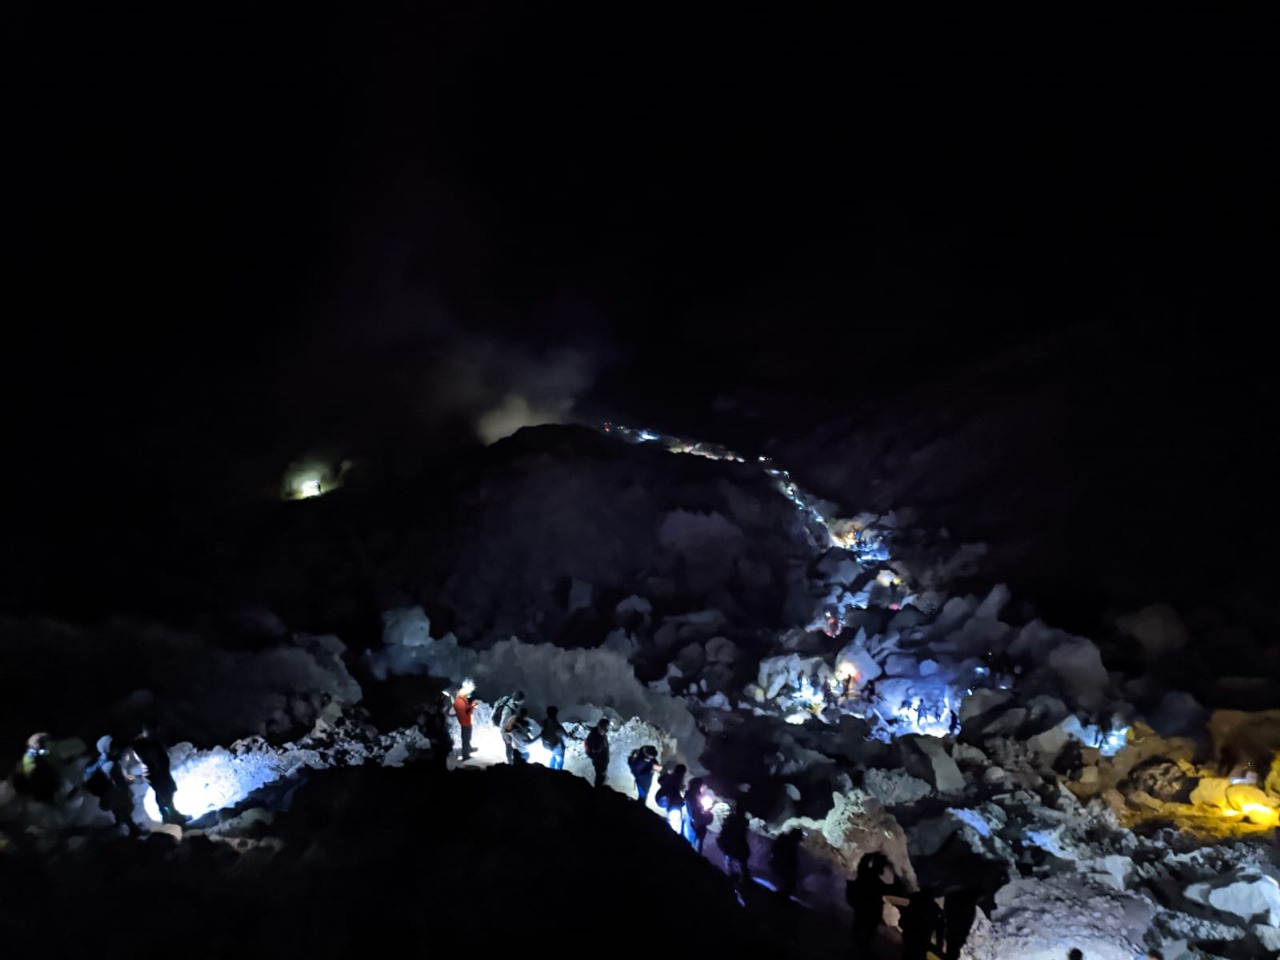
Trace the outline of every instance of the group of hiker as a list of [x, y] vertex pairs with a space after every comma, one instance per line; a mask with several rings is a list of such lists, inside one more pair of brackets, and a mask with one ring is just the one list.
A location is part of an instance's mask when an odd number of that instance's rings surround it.
[[[83, 772], [82, 786], [98, 800], [101, 809], [111, 814], [118, 825], [126, 828], [130, 836], [137, 837], [142, 833], [133, 816], [137, 797], [148, 787], [153, 791], [161, 818], [165, 824], [185, 825], [189, 820], [177, 810], [174, 804], [177, 787], [172, 775], [168, 749], [156, 732], [156, 723], [150, 722], [141, 725], [139, 732], [133, 738], [102, 737], [96, 742], [97, 756]], [[55, 804], [66, 791], [68, 782], [63, 763], [51, 753], [49, 734], [39, 731], [28, 738], [22, 757], [7, 780], [14, 791], [46, 804]]]
[[[548, 768], [562, 771], [568, 741], [582, 741], [585, 754], [592, 765], [594, 786], [605, 787], [610, 759], [607, 718], [602, 718], [581, 738], [566, 730], [555, 706], [548, 706], [545, 718], [535, 726], [521, 689], [497, 699], [492, 708], [492, 724], [501, 734], [507, 764], [518, 765], [530, 762], [530, 750], [539, 741], [549, 755]], [[702, 853], [708, 830], [714, 820], [713, 807], [716, 798], [700, 777], [686, 780], [688, 769], [678, 762], [665, 772], [656, 745], [646, 744], [632, 751], [626, 760], [639, 803], [648, 807], [650, 799], [674, 831], [688, 841], [698, 853]], [[748, 818], [740, 808], [729, 813], [721, 827], [718, 842], [725, 861], [725, 868], [738, 886], [751, 878], [749, 866]], [[464, 763], [474, 755], [473, 735], [477, 702], [474, 684], [466, 679], [453, 696], [452, 703], [460, 733], [460, 758]], [[795, 856], [802, 835], [796, 830], [775, 844], [775, 867], [787, 897], [795, 890]]]
[[[549, 754], [548, 767], [562, 771], [569, 740], [582, 740], [586, 754], [593, 767], [595, 787], [603, 787], [606, 781], [609, 762], [608, 719], [602, 717], [585, 737], [578, 737], [569, 732], [560, 720], [557, 706], [548, 706], [543, 720], [536, 724], [530, 714], [523, 691], [517, 690], [500, 698], [493, 704], [492, 723], [501, 735], [507, 764], [517, 765], [530, 762], [530, 751], [539, 743]], [[453, 707], [460, 729], [460, 758], [464, 763], [474, 755], [472, 737], [477, 700], [472, 682], [468, 680], [462, 683], [453, 698]]]

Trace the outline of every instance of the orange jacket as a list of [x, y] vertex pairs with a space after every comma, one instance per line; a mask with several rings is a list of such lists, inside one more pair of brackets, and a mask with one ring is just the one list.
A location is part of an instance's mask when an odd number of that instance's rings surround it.
[[453, 704], [456, 715], [460, 726], [465, 727], [472, 727], [472, 714], [476, 705], [472, 703], [464, 696], [460, 694], [455, 697]]

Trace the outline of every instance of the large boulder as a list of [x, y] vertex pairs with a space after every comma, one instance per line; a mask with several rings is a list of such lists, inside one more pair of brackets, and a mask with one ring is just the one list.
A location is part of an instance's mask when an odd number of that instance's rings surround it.
[[1186, 888], [1185, 896], [1190, 900], [1246, 922], [1280, 926], [1280, 874], [1274, 867], [1261, 865], [1244, 867], [1229, 871], [1212, 880], [1193, 884]]

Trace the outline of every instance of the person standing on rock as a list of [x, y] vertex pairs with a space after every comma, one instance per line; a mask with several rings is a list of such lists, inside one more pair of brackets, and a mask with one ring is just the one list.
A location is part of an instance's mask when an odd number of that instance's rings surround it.
[[799, 849], [804, 837], [803, 831], [798, 828], [793, 829], [775, 839], [771, 848], [770, 866], [777, 879], [779, 896], [788, 901], [794, 894], [798, 885]]
[[[125, 753], [126, 765], [126, 774], [131, 780], [140, 775], [151, 786], [164, 823], [183, 826], [189, 819], [177, 811], [174, 800], [177, 789], [171, 770], [168, 748], [155, 734], [155, 722], [143, 725], [141, 732], [129, 745]], [[129, 768], [137, 772], [129, 776]]]
[[684, 764], [677, 764], [671, 771], [659, 776], [659, 789], [656, 799], [657, 805], [675, 831], [683, 834], [685, 830], [684, 797], [685, 784], [684, 780], [687, 770]]
[[713, 797], [709, 792], [705, 792], [703, 779], [695, 778], [690, 781], [685, 800], [687, 808], [692, 845], [698, 854], [702, 855], [706, 834], [715, 817], [712, 811]]
[[528, 708], [521, 706], [515, 715], [510, 718], [504, 728], [504, 739], [507, 744], [512, 763], [516, 765], [528, 764], [529, 760], [529, 748], [536, 738], [531, 728]]
[[594, 786], [600, 788], [605, 785], [609, 760], [608, 719], [602, 717], [586, 738], [585, 748], [594, 770]]
[[474, 684], [470, 679], [463, 681], [453, 701], [453, 706], [460, 730], [461, 749], [460, 753], [462, 762], [467, 762], [473, 754], [472, 743], [473, 715], [475, 709]]
[[884, 853], [866, 853], [859, 862], [855, 877], [849, 880], [846, 886], [846, 901], [853, 911], [852, 936], [853, 957], [858, 958], [870, 957], [877, 932], [883, 920], [883, 899], [891, 886], [884, 876], [890, 869], [890, 865]]
[[553, 770], [563, 770], [567, 742], [570, 736], [558, 718], [558, 706], [548, 706], [546, 713], [546, 718], [542, 725], [541, 736], [543, 744], [550, 753], [549, 768]]
[[903, 950], [902, 954], [903, 960], [927, 960], [931, 947], [941, 944], [944, 934], [943, 917], [932, 891], [925, 887], [910, 896], [900, 916]]
[[749, 822], [746, 814], [739, 803], [722, 825], [719, 837], [719, 845], [724, 856], [725, 869], [734, 879], [735, 887], [741, 890], [744, 884], [751, 879], [750, 865]]
[[977, 906], [977, 894], [972, 890], [963, 887], [946, 892], [943, 906], [945, 933], [945, 943], [944, 960], [958, 960], [976, 918]]
[[515, 761], [515, 750], [506, 732], [506, 728], [510, 721], [524, 705], [525, 695], [523, 691], [517, 690], [511, 694], [502, 697], [495, 703], [492, 716], [492, 722], [499, 732], [504, 743], [506, 754], [506, 762], [512, 765]]
[[656, 745], [644, 745], [632, 752], [628, 759], [628, 767], [635, 781], [639, 802], [643, 805], [647, 805], [647, 797], [652, 787], [654, 775], [662, 768], [657, 761], [658, 754]]
[[131, 838], [141, 836], [141, 830], [133, 819], [133, 800], [129, 786], [120, 764], [119, 752], [113, 745], [113, 738], [107, 734], [97, 741], [98, 758], [84, 771], [83, 780], [87, 791], [98, 798], [101, 809], [112, 814], [117, 827], [124, 826]]

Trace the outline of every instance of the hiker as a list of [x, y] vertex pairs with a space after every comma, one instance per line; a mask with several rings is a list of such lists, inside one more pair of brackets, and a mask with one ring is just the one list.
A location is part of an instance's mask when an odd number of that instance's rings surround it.
[[751, 878], [750, 866], [749, 823], [746, 815], [739, 803], [722, 825], [719, 837], [719, 845], [724, 856], [725, 870], [734, 878], [735, 886], [739, 887]]
[[682, 764], [677, 764], [672, 770], [659, 776], [659, 788], [656, 798], [657, 805], [675, 831], [683, 835], [687, 835], [684, 789], [684, 781], [687, 768]]
[[529, 710], [522, 705], [513, 717], [509, 719], [504, 729], [504, 739], [507, 744], [512, 763], [517, 765], [529, 763], [529, 748], [537, 738], [534, 734], [529, 719]]
[[460, 730], [461, 749], [460, 754], [462, 763], [468, 761], [473, 754], [472, 743], [473, 715], [476, 705], [473, 680], [467, 679], [461, 684], [453, 701], [453, 706]]
[[775, 839], [771, 850], [770, 865], [778, 881], [778, 894], [785, 899], [790, 899], [795, 893], [798, 882], [799, 849], [804, 837], [804, 832], [797, 827]]
[[657, 760], [657, 748], [653, 745], [644, 745], [632, 752], [628, 759], [628, 766], [635, 781], [639, 801], [642, 805], [646, 805], [648, 796], [652, 786], [654, 776], [661, 768]]
[[932, 891], [927, 888], [922, 888], [910, 897], [900, 916], [900, 927], [902, 932], [903, 960], [927, 960], [929, 950], [936, 945], [940, 945], [944, 934], [943, 917]]
[[173, 803], [177, 788], [171, 772], [167, 746], [154, 734], [156, 724], [152, 723], [144, 724], [139, 735], [131, 742], [122, 755], [126, 778], [132, 781], [141, 777], [151, 786], [164, 823], [182, 826], [188, 822], [188, 818], [177, 811]]
[[608, 719], [602, 717], [586, 738], [585, 745], [586, 752], [592, 764], [594, 772], [594, 785], [598, 788], [604, 787], [609, 763]]
[[977, 905], [977, 894], [968, 888], [957, 888], [946, 893], [943, 906], [945, 933], [945, 943], [944, 960], [959, 960], [960, 955], [976, 917]]
[[117, 827], [124, 826], [130, 837], [138, 837], [142, 832], [133, 818], [133, 799], [131, 790], [120, 763], [120, 751], [115, 747], [111, 736], [103, 736], [97, 742], [98, 757], [85, 771], [83, 778], [87, 791], [98, 798], [100, 808], [112, 814]]
[[688, 815], [689, 839], [695, 850], [701, 855], [707, 831], [714, 818], [712, 811], [713, 798], [709, 792], [704, 791], [704, 781], [699, 778], [693, 778], [690, 782], [685, 798], [686, 809]]
[[46, 804], [53, 804], [57, 798], [61, 782], [61, 775], [50, 755], [48, 733], [40, 732], [32, 735], [27, 740], [23, 755], [13, 772], [11, 781], [15, 791]]
[[492, 722], [500, 733], [505, 747], [506, 761], [509, 765], [515, 762], [515, 754], [514, 749], [506, 734], [506, 728], [512, 717], [516, 715], [525, 702], [525, 696], [523, 691], [517, 690], [511, 694], [501, 697], [494, 705], [492, 716]]
[[856, 876], [848, 881], [846, 887], [846, 900], [854, 914], [852, 926], [852, 942], [855, 957], [869, 956], [879, 927], [883, 919], [883, 897], [891, 888], [884, 874], [891, 869], [887, 857], [882, 853], [866, 853], [859, 862]]
[[548, 706], [546, 712], [546, 718], [542, 725], [541, 738], [543, 744], [550, 753], [549, 768], [553, 770], [563, 770], [567, 741], [571, 738], [558, 718], [558, 706]]

